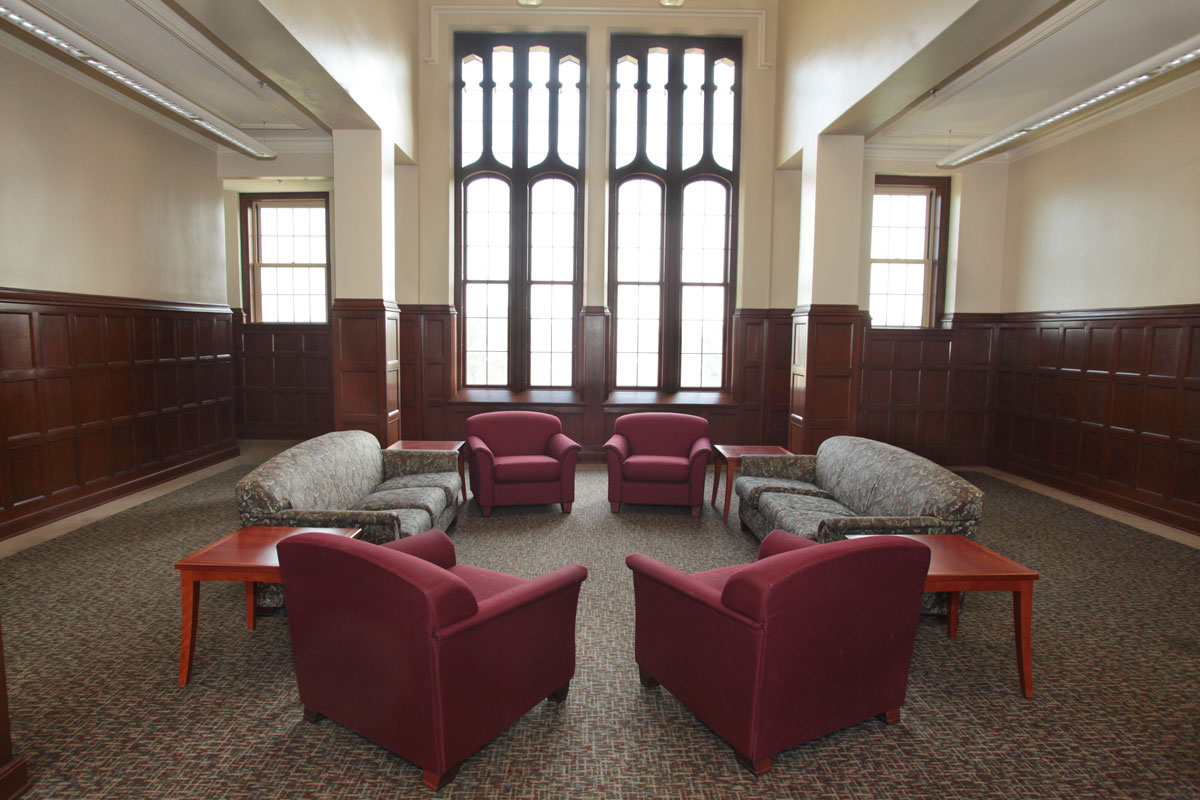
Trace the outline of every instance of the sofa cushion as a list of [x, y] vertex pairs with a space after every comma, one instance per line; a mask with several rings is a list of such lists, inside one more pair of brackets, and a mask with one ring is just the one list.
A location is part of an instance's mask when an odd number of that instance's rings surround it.
[[497, 483], [523, 483], [553, 481], [561, 477], [561, 462], [546, 455], [513, 455], [511, 456], [497, 456], [494, 460], [494, 476]]
[[439, 487], [416, 487], [400, 488], [373, 492], [354, 504], [354, 508], [368, 510], [417, 509], [425, 512], [432, 520], [437, 518], [445, 509], [447, 505], [446, 495]]
[[391, 478], [379, 486], [375, 491], [379, 492], [416, 487], [438, 487], [445, 493], [448, 503], [457, 503], [462, 487], [460, 478], [457, 472], [433, 472], [427, 473], [406, 474]]
[[637, 481], [672, 482], [686, 482], [689, 477], [689, 460], [686, 456], [642, 455], [634, 454], [622, 463], [622, 474], [625, 479]]
[[748, 476], [742, 475], [735, 480], [734, 490], [742, 504], [757, 505], [763, 492], [770, 492], [805, 495], [832, 499], [832, 494], [808, 482], [783, 478]]
[[852, 510], [832, 499], [807, 495], [767, 492], [760, 495], [758, 507], [763, 516], [772, 521], [775, 528], [786, 530], [796, 535], [809, 539], [817, 539], [820, 521], [829, 518], [856, 517]]

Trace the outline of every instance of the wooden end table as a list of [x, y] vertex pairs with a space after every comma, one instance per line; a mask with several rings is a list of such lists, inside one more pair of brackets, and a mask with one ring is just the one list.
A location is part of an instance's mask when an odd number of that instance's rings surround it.
[[204, 581], [236, 581], [245, 583], [245, 597], [247, 629], [252, 631], [255, 626], [254, 582], [281, 583], [276, 544], [301, 532], [323, 532], [357, 539], [362, 529], [277, 527], [258, 526], [243, 528], [177, 562], [174, 566], [180, 571], [182, 595], [182, 641], [178, 686], [186, 686], [189, 680], [194, 653], [198, 614], [200, 583]]
[[1039, 578], [1038, 573], [962, 535], [904, 535], [908, 538], [925, 543], [931, 549], [931, 561], [924, 588], [926, 592], [950, 592], [948, 637], [956, 638], [961, 593], [965, 591], [1008, 591], [1012, 593], [1016, 654], [1021, 691], [1027, 697], [1033, 697], [1031, 631], [1033, 582]]
[[715, 454], [713, 488], [712, 493], [711, 504], [715, 509], [718, 486], [720, 482], [721, 465], [725, 464], [726, 476], [726, 485], [723, 521], [728, 522], [734, 475], [734, 471], [740, 467], [742, 457], [746, 455], [791, 455], [790, 451], [780, 446], [768, 445], [715, 445], [713, 449]]
[[398, 440], [388, 446], [387, 450], [431, 450], [456, 451], [458, 458], [458, 470], [460, 477], [462, 496], [465, 503], [467, 498], [464, 467], [465, 463], [464, 440]]

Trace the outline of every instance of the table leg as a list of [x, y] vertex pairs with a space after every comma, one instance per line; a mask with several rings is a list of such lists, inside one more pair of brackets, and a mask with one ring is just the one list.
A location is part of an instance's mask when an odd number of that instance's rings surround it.
[[1013, 591], [1014, 626], [1019, 676], [1022, 691], [1025, 697], [1033, 697], [1031, 630], [1032, 612], [1032, 582], [1024, 581], [1019, 591]]
[[733, 458], [726, 461], [726, 476], [725, 499], [723, 521], [727, 522], [729, 517], [729, 511], [730, 507], [733, 481], [733, 474], [735, 466]]
[[197, 621], [198, 617], [199, 583], [186, 571], [181, 571], [182, 617], [182, 629], [180, 667], [178, 682], [179, 686], [186, 686], [190, 678], [192, 662], [194, 655]]
[[961, 596], [961, 592], [954, 591], [949, 593], [947, 634], [949, 638], [955, 638], [957, 633]]
[[713, 483], [712, 494], [710, 504], [713, 508], [716, 508], [716, 501], [720, 480], [721, 462], [719, 457], [714, 460], [713, 469]]
[[464, 504], [466, 501], [466, 486], [464, 465], [465, 461], [464, 455], [461, 449], [458, 452], [458, 469], [460, 477], [461, 491]]
[[254, 582], [248, 580], [245, 584], [245, 600], [247, 629], [253, 631], [255, 628], [255, 597]]

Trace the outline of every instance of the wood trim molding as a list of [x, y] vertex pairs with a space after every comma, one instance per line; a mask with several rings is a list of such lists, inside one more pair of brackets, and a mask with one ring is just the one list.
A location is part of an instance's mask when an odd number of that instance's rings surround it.
[[864, 332], [869, 324], [869, 315], [854, 305], [813, 305], [797, 307], [792, 314], [792, 347], [790, 361], [790, 389], [787, 449], [799, 453], [814, 453], [821, 442], [833, 436], [854, 433], [856, 429]]
[[338, 430], [354, 429], [365, 430], [375, 435], [383, 446], [400, 439], [401, 347], [400, 307], [392, 301], [377, 299], [334, 299], [331, 315], [334, 427]]
[[192, 313], [231, 314], [232, 310], [228, 305], [194, 302], [122, 297], [0, 287], [0, 304], [10, 303], [33, 305], [65, 306], [79, 308], [125, 309], [153, 311], [170, 311]]

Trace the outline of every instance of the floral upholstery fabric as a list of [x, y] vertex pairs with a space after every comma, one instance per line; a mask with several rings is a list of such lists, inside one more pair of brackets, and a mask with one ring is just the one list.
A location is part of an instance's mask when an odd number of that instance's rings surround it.
[[399, 476], [449, 472], [457, 473], [459, 457], [457, 451], [435, 450], [383, 450], [384, 481], [388, 481]]
[[771, 492], [761, 494], [759, 501], [759, 510], [763, 516], [773, 520], [776, 528], [786, 530], [804, 538], [819, 541], [820, 523], [829, 518], [854, 517], [854, 512], [833, 499], [803, 495]]
[[833, 498], [828, 492], [808, 482], [783, 478], [777, 478], [741, 475], [734, 481], [734, 490], [742, 504], [747, 503], [757, 505], [760, 501], [760, 496], [765, 492], [785, 493], [827, 498]]
[[740, 476], [771, 478], [780, 478], [814, 484], [816, 480], [816, 455], [746, 455], [741, 458]]
[[388, 479], [376, 489], [376, 492], [415, 487], [436, 487], [441, 489], [445, 495], [447, 504], [456, 504], [461, 496], [462, 486], [461, 479], [456, 471], [403, 474]]
[[353, 509], [384, 510], [401, 508], [422, 510], [427, 514], [430, 522], [439, 517], [447, 503], [446, 495], [439, 487], [426, 487], [413, 486], [409, 487], [375, 491], [355, 503]]

